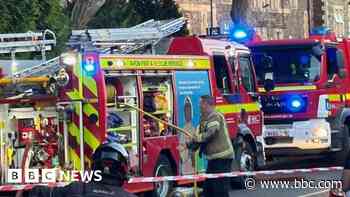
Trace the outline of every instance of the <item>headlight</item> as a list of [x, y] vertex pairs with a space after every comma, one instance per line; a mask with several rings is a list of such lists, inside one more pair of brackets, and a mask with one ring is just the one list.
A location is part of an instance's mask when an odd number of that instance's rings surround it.
[[328, 132], [326, 128], [321, 127], [317, 127], [312, 129], [312, 134], [313, 132], [314, 137], [321, 138], [327, 138], [328, 136]]
[[77, 59], [76, 55], [72, 54], [66, 54], [62, 56], [62, 59], [63, 57], [62, 62], [67, 65], [75, 65], [77, 63]]

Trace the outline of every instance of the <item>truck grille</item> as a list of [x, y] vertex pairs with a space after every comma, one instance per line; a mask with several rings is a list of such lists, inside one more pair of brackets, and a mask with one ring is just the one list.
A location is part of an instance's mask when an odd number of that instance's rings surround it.
[[308, 99], [307, 96], [301, 96], [297, 95], [297, 98], [301, 100], [299, 101], [304, 105], [297, 109], [298, 110], [293, 110], [291, 104], [292, 100], [290, 99], [296, 96], [296, 95], [293, 95], [286, 94], [282, 95], [265, 95], [261, 97], [262, 110], [263, 110], [265, 114], [272, 114], [293, 113], [302, 113], [307, 111], [307, 103]]

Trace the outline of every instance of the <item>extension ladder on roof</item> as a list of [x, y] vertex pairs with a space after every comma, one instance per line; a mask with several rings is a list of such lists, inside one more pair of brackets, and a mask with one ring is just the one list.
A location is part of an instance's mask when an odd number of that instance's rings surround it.
[[75, 30], [72, 33], [69, 44], [81, 46], [85, 42], [90, 42], [94, 46], [104, 51], [113, 50], [112, 53], [119, 53], [124, 54], [131, 53], [139, 49], [143, 48], [147, 46], [153, 46], [159, 42], [163, 38], [164, 38], [181, 30], [181, 29], [185, 23], [185, 18], [181, 17], [182, 18], [175, 19], [155, 21], [156, 20], [150, 20], [135, 26], [128, 28], [102, 29], [97, 29]]

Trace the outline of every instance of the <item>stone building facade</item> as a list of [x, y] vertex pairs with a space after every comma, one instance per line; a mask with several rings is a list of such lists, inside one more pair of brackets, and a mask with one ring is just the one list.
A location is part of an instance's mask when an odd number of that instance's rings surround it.
[[[206, 29], [210, 26], [211, 18], [211, 0], [175, 0], [184, 16], [188, 19], [188, 28], [191, 34], [201, 35], [206, 34]], [[218, 26], [222, 22], [231, 20], [230, 14], [232, 2], [232, 0], [212, 0], [213, 13], [213, 25], [214, 27]]]
[[338, 37], [342, 37], [346, 36], [348, 37], [350, 32], [349, 17], [349, 11], [350, 7], [349, 2], [348, 0], [313, 0], [312, 11], [313, 15], [312, 16], [312, 25], [315, 26], [320, 26], [322, 25], [328, 27], [334, 31]]
[[248, 18], [249, 23], [253, 25], [256, 29], [259, 34], [265, 39], [271, 39], [294, 38], [303, 38], [308, 36], [309, 30], [309, 19], [308, 4], [307, 0], [250, 0], [251, 2], [249, 11]]
[[[247, 0], [249, 3], [249, 7], [247, 11], [248, 21], [264, 39], [289, 38], [302, 38], [308, 36], [309, 28], [308, 5], [307, 0]], [[210, 0], [176, 0], [180, 9], [188, 20], [188, 27], [191, 34], [206, 34], [206, 29], [210, 24]], [[216, 27], [228, 23], [231, 19], [230, 15], [232, 0], [212, 0], [213, 6], [213, 26]]]

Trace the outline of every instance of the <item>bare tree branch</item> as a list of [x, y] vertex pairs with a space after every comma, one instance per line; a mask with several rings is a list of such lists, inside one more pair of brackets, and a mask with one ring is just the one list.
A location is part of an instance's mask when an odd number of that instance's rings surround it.
[[71, 19], [73, 26], [74, 29], [80, 29], [85, 28], [88, 23], [95, 15], [100, 8], [105, 4], [106, 0], [74, 0], [74, 5], [71, 16]]
[[247, 14], [249, 6], [249, 1], [247, 0], [232, 0], [231, 17], [234, 23], [236, 24], [247, 23]]

